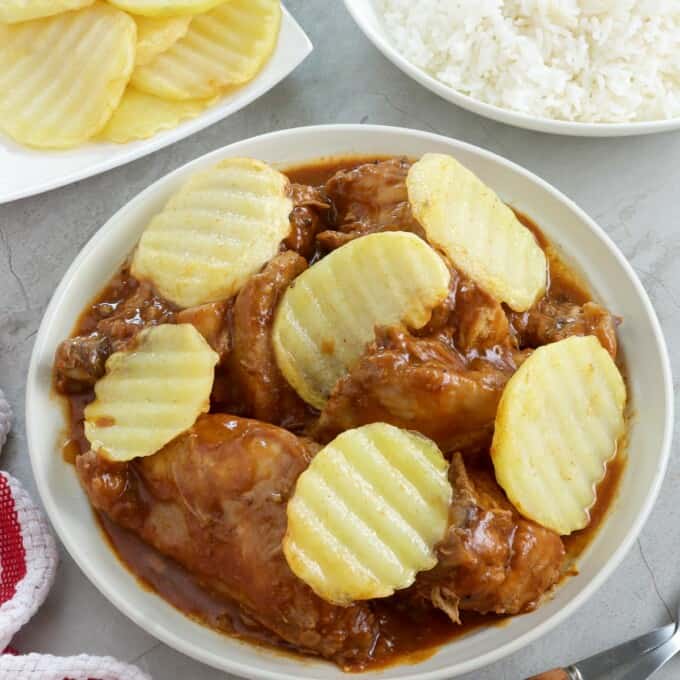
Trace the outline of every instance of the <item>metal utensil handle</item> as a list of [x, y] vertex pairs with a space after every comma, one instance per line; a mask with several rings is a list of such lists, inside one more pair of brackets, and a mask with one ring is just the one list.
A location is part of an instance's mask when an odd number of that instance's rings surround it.
[[575, 667], [571, 666], [567, 668], [549, 670], [527, 679], [529, 680], [583, 680], [581, 673]]
[[671, 639], [654, 650], [649, 652], [640, 658], [628, 671], [620, 680], [645, 680], [650, 677], [677, 653], [680, 652], [680, 635], [677, 631]]

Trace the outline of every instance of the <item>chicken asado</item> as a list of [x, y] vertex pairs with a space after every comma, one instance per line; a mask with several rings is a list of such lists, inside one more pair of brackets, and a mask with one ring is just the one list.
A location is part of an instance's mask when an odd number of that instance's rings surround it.
[[[557, 534], [520, 516], [494, 479], [488, 456], [497, 407], [506, 382], [535, 348], [571, 335], [595, 335], [615, 357], [617, 319], [593, 301], [575, 276], [549, 252], [550, 285], [544, 297], [525, 313], [517, 313], [502, 305], [449, 264], [451, 279], [449, 296], [433, 311], [429, 324], [417, 331], [401, 325], [376, 328], [374, 339], [354, 366], [338, 381], [321, 413], [299, 397], [279, 371], [270, 337], [277, 304], [297, 276], [329, 252], [354, 239], [380, 231], [407, 231], [426, 238], [410, 209], [405, 182], [410, 163], [407, 159], [344, 160], [290, 170], [292, 200], [291, 231], [277, 254], [230, 299], [182, 310], [160, 297], [149, 283], [136, 280], [125, 265], [81, 317], [73, 337], [63, 342], [55, 355], [55, 388], [70, 401], [71, 448], [77, 445], [76, 470], [94, 509], [108, 521], [141, 539], [146, 547], [190, 575], [200, 589], [216, 600], [233, 602], [245, 630], [266, 630], [276, 645], [329, 659], [346, 669], [357, 670], [397, 660], [402, 653], [434, 647], [464, 630], [471, 611], [476, 625], [534, 609], [566, 572], [570, 548]], [[346, 429], [373, 422], [386, 422], [433, 438], [450, 461], [449, 479], [454, 492], [445, 539], [437, 546], [438, 565], [418, 576], [413, 586], [383, 600], [366, 600], [344, 608], [324, 601], [290, 571], [281, 546], [286, 529], [286, 505], [298, 478], [321, 447]], [[93, 386], [104, 373], [107, 357], [131, 343], [142, 328], [161, 323], [192, 323], [219, 355], [209, 413], [200, 417], [192, 428], [151, 456], [115, 464], [91, 450], [83, 432], [83, 407], [94, 397]]]

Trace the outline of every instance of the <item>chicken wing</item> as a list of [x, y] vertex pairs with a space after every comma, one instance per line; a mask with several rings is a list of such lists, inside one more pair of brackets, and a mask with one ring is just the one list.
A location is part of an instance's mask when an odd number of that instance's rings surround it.
[[565, 554], [563, 543], [557, 534], [521, 517], [508, 501], [490, 472], [476, 468], [466, 469], [460, 454], [454, 454], [449, 475], [454, 491], [454, 500], [450, 508], [447, 534], [437, 549], [438, 563], [436, 567], [419, 575], [410, 595], [415, 598], [424, 598], [447, 613], [453, 621], [459, 621], [459, 611], [470, 610], [482, 613], [513, 614], [533, 610], [542, 597], [561, 577]]
[[326, 603], [290, 571], [281, 546], [287, 523], [286, 504], [298, 477], [319, 447], [282, 429], [256, 421], [221, 415], [209, 415], [200, 417], [194, 427], [155, 455], [126, 464], [110, 464], [91, 451], [77, 458], [77, 471], [94, 507], [188, 569], [199, 582], [239, 603], [245, 614], [297, 647], [343, 664], [359, 664], [372, 656], [380, 628], [368, 604], [361, 603], [345, 608]]

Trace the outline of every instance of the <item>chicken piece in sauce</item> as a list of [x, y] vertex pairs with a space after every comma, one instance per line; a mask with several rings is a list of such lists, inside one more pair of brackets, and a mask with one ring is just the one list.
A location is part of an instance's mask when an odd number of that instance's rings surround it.
[[291, 184], [291, 195], [294, 207], [290, 215], [291, 231], [289, 235], [283, 242], [285, 248], [296, 252], [306, 259], [311, 259], [315, 253], [317, 233], [323, 228], [323, 216], [327, 214], [331, 208], [331, 204], [324, 196], [319, 188], [301, 184]]
[[449, 265], [451, 281], [449, 294], [445, 300], [433, 310], [431, 318], [426, 326], [412, 333], [419, 337], [447, 337], [447, 342], [464, 354], [473, 354], [480, 355], [496, 347], [515, 348], [516, 342], [515, 337], [512, 333], [508, 318], [502, 305], [468, 278]]
[[337, 383], [311, 435], [323, 442], [329, 441], [342, 431], [372, 422], [386, 422], [399, 427], [417, 431], [433, 439], [445, 453], [456, 450], [475, 451], [490, 443], [496, 411], [503, 389], [523, 356], [514, 353], [494, 354], [468, 362], [462, 354], [439, 339], [413, 337], [403, 328], [378, 329], [377, 337], [355, 367]]
[[96, 381], [104, 375], [105, 362], [112, 353], [126, 348], [140, 330], [148, 326], [175, 322], [175, 307], [155, 294], [150, 285], [136, 280], [125, 267], [112, 281], [99, 300], [92, 305], [79, 330], [80, 334], [61, 343], [56, 352], [54, 365], [55, 385], [58, 391], [65, 394], [82, 392], [92, 388]]
[[366, 163], [349, 170], [341, 170], [328, 180], [324, 189], [334, 208], [335, 214], [334, 222], [335, 230], [325, 230], [316, 237], [324, 250], [331, 250], [341, 246], [357, 237], [381, 231], [410, 231], [424, 238], [424, 230], [412, 215], [406, 188], [406, 179], [411, 163], [405, 159], [391, 159], [372, 163]]
[[510, 312], [510, 321], [515, 332], [520, 346], [534, 348], [573, 336], [594, 335], [614, 359], [617, 355], [617, 344], [616, 329], [621, 321], [595, 302], [588, 302], [582, 305], [576, 304], [570, 301], [560, 301], [545, 297], [528, 311], [523, 313]]
[[459, 622], [459, 611], [468, 610], [482, 613], [513, 614], [534, 610], [541, 598], [560, 578], [565, 555], [564, 545], [558, 534], [520, 516], [504, 495], [489, 470], [478, 468], [467, 469], [460, 454], [454, 454], [448, 475], [455, 493], [449, 513], [449, 529], [437, 549], [438, 564], [431, 570], [420, 574], [409, 594], [429, 601], [447, 613], [454, 622]]
[[194, 326], [218, 355], [220, 362], [224, 362], [229, 354], [231, 347], [231, 339], [229, 327], [229, 319], [230, 303], [225, 301], [204, 304], [182, 310], [176, 314], [176, 324], [190, 324]]
[[293, 251], [285, 251], [272, 259], [259, 274], [252, 277], [240, 291], [234, 305], [232, 321], [232, 341], [233, 347], [225, 379], [234, 383], [243, 403], [244, 411], [252, 417], [299, 431], [309, 417], [309, 412], [305, 404], [281, 374], [275, 359], [271, 338], [271, 331], [276, 307], [282, 295], [295, 278], [308, 267], [305, 259]]
[[280, 428], [255, 421], [218, 414], [202, 416], [191, 430], [179, 437], [155, 455], [125, 464], [111, 464], [91, 451], [77, 458], [78, 475], [93, 505], [118, 524], [138, 534], [145, 541], [189, 570], [201, 583], [239, 603], [245, 614], [299, 649], [334, 660], [338, 665], [362, 663], [372, 655], [380, 629], [368, 603], [360, 603], [344, 608], [323, 601], [289, 569], [281, 548], [287, 522], [286, 505], [297, 479], [319, 447]]

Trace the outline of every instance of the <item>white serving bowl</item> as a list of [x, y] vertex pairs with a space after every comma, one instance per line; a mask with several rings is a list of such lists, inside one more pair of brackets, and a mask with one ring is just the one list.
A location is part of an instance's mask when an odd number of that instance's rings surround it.
[[393, 43], [385, 28], [382, 18], [373, 0], [345, 0], [346, 7], [356, 23], [380, 52], [408, 76], [444, 99], [481, 116], [521, 128], [560, 135], [590, 137], [612, 137], [650, 134], [680, 129], [680, 117], [666, 120], [646, 121], [627, 123], [590, 123], [565, 121], [525, 114], [485, 103], [464, 94], [438, 80], [402, 56]]
[[481, 630], [442, 647], [433, 657], [415, 665], [396, 666], [367, 677], [427, 680], [452, 677], [490, 663], [532, 642], [575, 611], [610, 575], [635, 540], [656, 499], [668, 460], [672, 426], [673, 400], [671, 373], [666, 347], [652, 306], [632, 268], [606, 234], [570, 200], [533, 174], [496, 155], [464, 143], [428, 133], [391, 127], [345, 125], [301, 128], [272, 133], [230, 145], [191, 162], [150, 186], [112, 217], [80, 252], [58, 287], [48, 307], [38, 333], [28, 373], [26, 404], [28, 443], [33, 470], [45, 508], [64, 545], [88, 577], [112, 603], [144, 629], [177, 650], [220, 669], [251, 678], [336, 680], [347, 677], [334, 666], [317, 660], [300, 660], [233, 640], [191, 621], [157, 596], [141, 588], [133, 576], [122, 566], [101, 534], [72, 467], [63, 461], [58, 445], [65, 421], [59, 400], [51, 391], [51, 369], [55, 349], [70, 333], [79, 315], [96, 293], [103, 288], [136, 243], [147, 221], [191, 174], [229, 156], [252, 156], [283, 167], [323, 157], [353, 154], [419, 156], [426, 152], [451, 153], [499, 192], [503, 199], [533, 218], [564, 255], [583, 273], [596, 295], [609, 309], [625, 318], [619, 337], [628, 364], [631, 399], [639, 407], [630, 432], [629, 461], [619, 493], [626, 503], [616, 502], [606, 523], [580, 560], [580, 574], [563, 583], [553, 598], [533, 613], [512, 619], [508, 625]]

